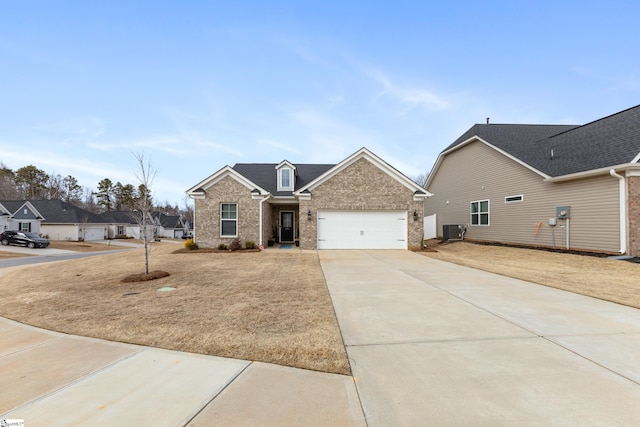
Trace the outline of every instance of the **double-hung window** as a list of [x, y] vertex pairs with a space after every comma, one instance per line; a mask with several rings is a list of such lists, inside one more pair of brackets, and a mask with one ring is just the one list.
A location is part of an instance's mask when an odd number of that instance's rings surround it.
[[221, 203], [221, 237], [237, 237], [238, 221], [238, 214], [237, 203]]
[[490, 225], [489, 216], [489, 200], [484, 200], [478, 201], [471, 202], [470, 208], [471, 222], [470, 220], [471, 225]]

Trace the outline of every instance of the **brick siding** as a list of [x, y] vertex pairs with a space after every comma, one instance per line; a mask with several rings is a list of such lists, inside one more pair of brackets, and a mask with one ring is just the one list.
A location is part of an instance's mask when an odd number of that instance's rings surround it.
[[[408, 248], [419, 248], [423, 233], [423, 203], [419, 201], [413, 201], [413, 192], [382, 171], [366, 159], [360, 159], [341, 172], [313, 190], [311, 200], [300, 200], [299, 211], [303, 217], [299, 220], [300, 238], [300, 246], [304, 249], [317, 249], [317, 210], [408, 210]], [[312, 219], [307, 221], [306, 214], [309, 209], [312, 213]], [[414, 222], [413, 214], [415, 210], [419, 218]]]
[[248, 239], [258, 244], [259, 240], [259, 200], [253, 200], [249, 189], [231, 177], [227, 176], [210, 188], [206, 189], [206, 199], [195, 199], [195, 235], [197, 244], [204, 248], [215, 248], [221, 243], [229, 244], [234, 238], [220, 236], [220, 211], [222, 203], [238, 203], [238, 238], [243, 246]]

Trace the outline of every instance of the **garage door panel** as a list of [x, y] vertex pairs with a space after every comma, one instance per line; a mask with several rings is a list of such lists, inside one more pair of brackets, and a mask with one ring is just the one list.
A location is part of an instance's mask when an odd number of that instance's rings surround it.
[[319, 211], [318, 216], [318, 249], [407, 249], [407, 211]]
[[104, 238], [104, 230], [102, 227], [98, 228], [93, 227], [89, 227], [84, 229], [84, 240], [86, 241], [90, 241], [103, 240]]

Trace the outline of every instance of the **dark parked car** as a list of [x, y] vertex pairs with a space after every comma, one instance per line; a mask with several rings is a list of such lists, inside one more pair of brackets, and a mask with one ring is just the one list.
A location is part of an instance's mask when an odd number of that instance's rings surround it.
[[0, 243], [5, 246], [10, 244], [26, 246], [30, 248], [44, 248], [48, 247], [50, 243], [48, 239], [39, 236], [33, 233], [28, 232], [14, 231], [4, 231], [0, 236]]

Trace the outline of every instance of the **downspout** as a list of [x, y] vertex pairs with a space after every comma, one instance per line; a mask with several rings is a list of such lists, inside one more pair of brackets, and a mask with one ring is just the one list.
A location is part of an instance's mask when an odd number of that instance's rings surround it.
[[627, 248], [626, 247], [627, 222], [626, 201], [626, 191], [625, 178], [621, 175], [617, 173], [613, 168], [609, 171], [611, 176], [619, 180], [619, 207], [620, 215], [619, 213], [620, 223], [620, 253], [626, 253]]
[[271, 196], [269, 193], [267, 196], [260, 201], [259, 208], [259, 246], [263, 248], [263, 203], [268, 200]]

